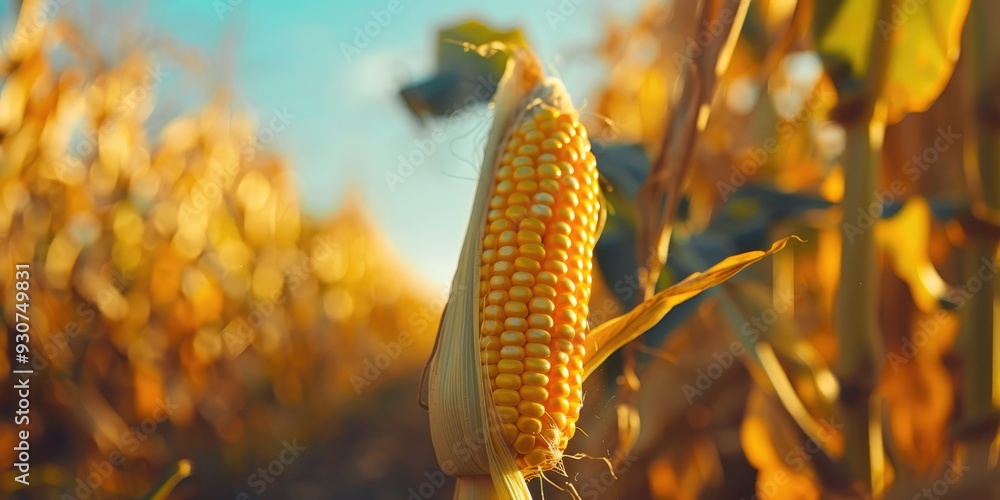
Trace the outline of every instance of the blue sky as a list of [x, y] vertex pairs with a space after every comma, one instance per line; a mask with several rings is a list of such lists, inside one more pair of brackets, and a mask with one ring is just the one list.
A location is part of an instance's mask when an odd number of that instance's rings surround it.
[[[450, 0], [404, 0], [370, 43], [348, 61], [341, 49], [341, 43], [352, 43], [359, 30], [374, 19], [372, 12], [387, 9], [390, 0], [341, 1], [213, 0], [152, 0], [139, 4], [122, 0], [59, 0], [60, 14], [79, 18], [105, 46], [121, 46], [123, 32], [129, 40], [154, 37], [174, 41], [204, 57], [211, 64], [201, 70], [174, 65], [166, 68], [169, 74], [153, 117], [167, 118], [203, 103], [213, 85], [226, 82], [235, 88], [237, 103], [266, 123], [276, 108], [294, 116], [287, 128], [278, 134], [268, 148], [290, 158], [307, 213], [322, 215], [335, 209], [352, 186], [360, 189], [379, 225], [416, 270], [434, 283], [447, 284], [453, 273], [472, 201], [474, 182], [466, 160], [480, 147], [481, 133], [475, 133], [489, 116], [486, 109], [468, 114], [458, 121], [439, 124], [446, 136], [405, 181], [390, 189], [384, 172], [396, 171], [399, 155], [407, 156], [433, 133], [410, 117], [396, 93], [402, 84], [433, 73], [437, 29], [473, 17], [505, 30], [519, 25], [545, 62], [563, 77], [578, 106], [585, 102], [602, 78], [605, 67], [593, 60], [591, 48], [600, 40], [608, 16], [632, 20], [642, 0], [611, 1], [589, 0], [507, 0], [476, 5]], [[560, 9], [568, 15], [554, 26], [551, 22]]]

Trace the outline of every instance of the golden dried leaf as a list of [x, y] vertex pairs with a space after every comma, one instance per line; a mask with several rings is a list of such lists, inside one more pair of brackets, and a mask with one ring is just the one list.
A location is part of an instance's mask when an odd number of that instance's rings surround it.
[[767, 251], [753, 251], [729, 257], [702, 273], [695, 273], [678, 283], [658, 293], [629, 312], [602, 324], [591, 331], [588, 338], [593, 347], [588, 353], [584, 366], [584, 377], [589, 376], [606, 359], [616, 350], [640, 336], [655, 325], [675, 306], [711, 287], [721, 284], [749, 266], [782, 249], [792, 237], [787, 237], [775, 242]]
[[912, 3], [894, 3], [888, 19], [875, 19], [879, 3], [866, 0], [847, 0], [841, 2], [826, 32], [817, 34], [820, 52], [841, 57], [848, 62], [853, 76], [861, 80], [869, 71], [869, 45], [878, 38], [889, 41], [889, 64], [882, 96], [888, 103], [888, 123], [896, 123], [907, 113], [925, 111], [937, 98], [950, 78], [958, 57], [962, 29], [970, 4], [969, 0], [928, 0]]
[[929, 248], [931, 217], [930, 206], [924, 198], [916, 196], [909, 199], [898, 214], [893, 217], [879, 222], [877, 226], [877, 233], [880, 244], [887, 253], [895, 273], [908, 284], [916, 304], [923, 312], [930, 312], [939, 308], [940, 300], [947, 296], [948, 286], [938, 273], [930, 259]]

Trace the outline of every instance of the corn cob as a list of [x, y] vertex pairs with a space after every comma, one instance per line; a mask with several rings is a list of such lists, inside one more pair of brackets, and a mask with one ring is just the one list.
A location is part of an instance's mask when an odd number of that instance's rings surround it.
[[[775, 243], [769, 250], [736, 255], [655, 295], [627, 313], [590, 328], [588, 321], [593, 249], [602, 225], [603, 212], [595, 160], [585, 131], [561, 81], [543, 77], [540, 65], [530, 50], [513, 49], [494, 99], [495, 116], [449, 300], [442, 317], [437, 340], [425, 373], [432, 442], [441, 468], [457, 479], [454, 499], [531, 500], [525, 480], [559, 467], [562, 454], [575, 432], [582, 402], [582, 382], [612, 353], [656, 324], [673, 307], [783, 247], [788, 238]], [[469, 446], [470, 439], [485, 438], [485, 446]]]
[[493, 185], [482, 243], [480, 283], [481, 359], [488, 377], [491, 396], [504, 431], [515, 453], [515, 462], [526, 475], [548, 469], [558, 463], [569, 439], [574, 435], [582, 401], [582, 378], [591, 283], [592, 259], [600, 211], [598, 173], [586, 131], [572, 111], [559, 110], [545, 104], [536, 104], [525, 113], [506, 140]]

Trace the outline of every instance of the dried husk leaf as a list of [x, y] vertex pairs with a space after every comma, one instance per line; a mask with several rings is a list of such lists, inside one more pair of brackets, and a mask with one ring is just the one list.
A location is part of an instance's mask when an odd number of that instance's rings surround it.
[[481, 367], [479, 347], [480, 328], [478, 303], [479, 263], [488, 200], [498, 163], [498, 153], [512, 126], [526, 110], [524, 104], [548, 87], [539, 83], [538, 65], [532, 53], [517, 49], [510, 59], [496, 95], [494, 123], [487, 145], [475, 199], [448, 304], [443, 314], [438, 336], [438, 347], [431, 360], [428, 375], [428, 402], [432, 439], [439, 464], [443, 470], [459, 479], [454, 498], [494, 498], [520, 500], [531, 500], [525, 480], [515, 463], [512, 452], [501, 433], [491, 398], [486, 397], [488, 380]]

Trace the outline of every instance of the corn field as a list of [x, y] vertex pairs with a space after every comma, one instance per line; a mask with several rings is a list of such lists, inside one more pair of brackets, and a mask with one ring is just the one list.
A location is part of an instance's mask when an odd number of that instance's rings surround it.
[[0, 498], [23, 499], [588, 499], [1000, 499], [1000, 320], [997, 249], [1000, 238], [1000, 90], [1000, 4], [985, 0], [517, 0], [479, 7], [455, 2], [147, 2], [139, 6], [112, 0], [8, 0], [0, 11], [0, 313], [6, 332], [0, 364]]

